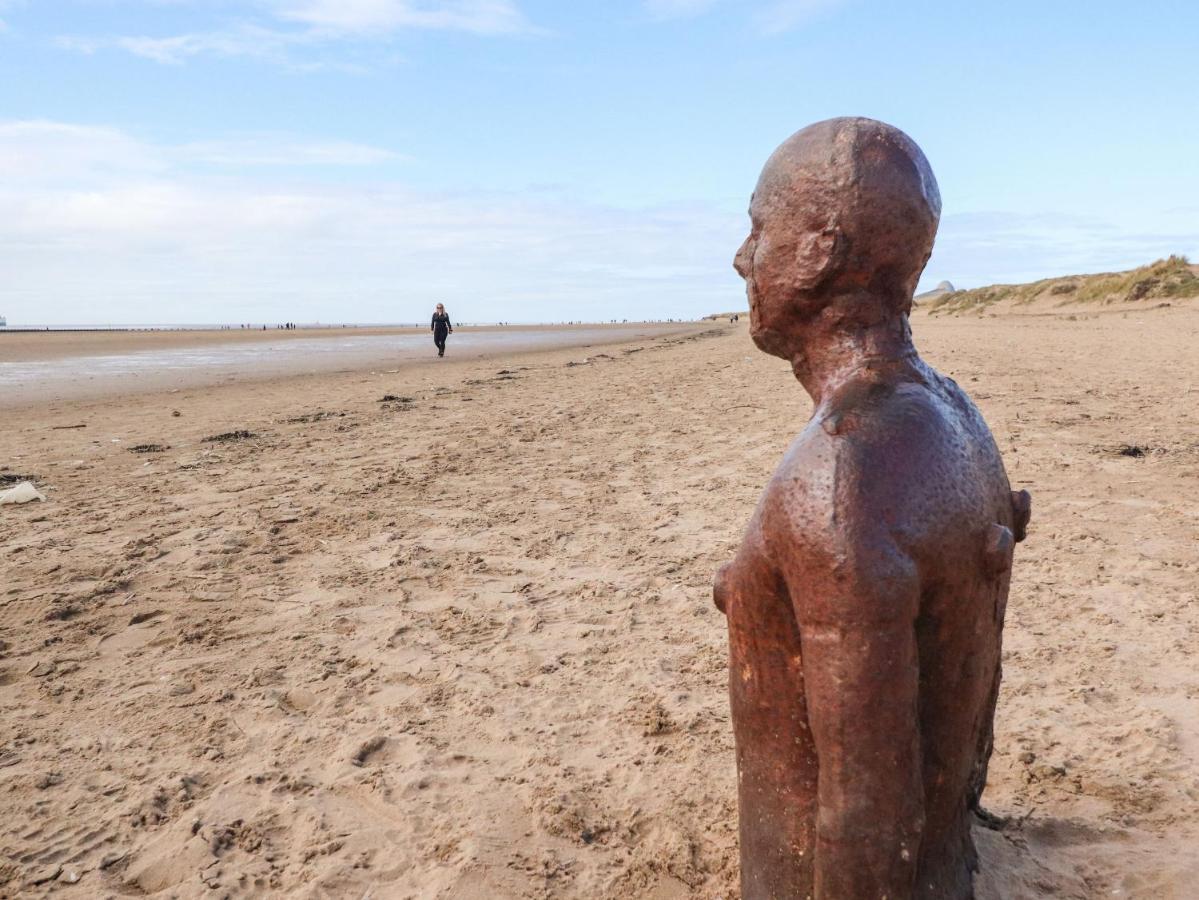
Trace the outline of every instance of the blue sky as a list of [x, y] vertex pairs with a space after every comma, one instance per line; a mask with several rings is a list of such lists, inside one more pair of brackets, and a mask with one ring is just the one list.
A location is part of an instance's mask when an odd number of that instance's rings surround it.
[[690, 317], [743, 306], [743, 292], [730, 260], [745, 231], [747, 200], [764, 159], [789, 133], [834, 115], [868, 115], [893, 123], [912, 135], [930, 158], [945, 200], [941, 232], [922, 287], [946, 278], [961, 286], [1130, 267], [1173, 252], [1199, 257], [1199, 81], [1193, 51], [1199, 8], [1192, 3], [886, 3], [861, 0], [612, 0], [602, 3], [532, 0], [0, 0], [0, 312], [18, 322], [416, 321], [439, 299], [465, 321]]

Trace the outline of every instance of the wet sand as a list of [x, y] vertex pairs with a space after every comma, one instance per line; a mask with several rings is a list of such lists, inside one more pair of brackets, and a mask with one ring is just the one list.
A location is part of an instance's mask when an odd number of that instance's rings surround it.
[[[711, 573], [731, 555], [763, 484], [810, 407], [785, 364], [754, 351], [741, 322], [672, 337], [373, 372], [292, 377], [27, 408], [0, 432], [0, 471], [34, 476], [48, 502], [0, 509], [0, 701], [5, 709], [0, 757], [0, 896], [175, 896], [681, 898], [736, 897], [735, 778], [727, 705], [724, 624], [710, 600]], [[1199, 395], [1199, 311], [1171, 308], [1144, 313], [913, 321], [921, 351], [973, 394], [994, 430], [1015, 486], [1031, 489], [1035, 507], [1028, 541], [1017, 548], [996, 739], [985, 806], [1009, 822], [1003, 831], [980, 830], [980, 898], [1190, 897], [1199, 873]], [[205, 441], [241, 429], [250, 439]]]
[[[0, 409], [82, 399], [193, 388], [236, 381], [255, 381], [292, 375], [388, 368], [430, 361], [436, 354], [428, 328], [346, 328], [282, 330], [223, 330], [51, 332], [0, 332]], [[596, 346], [614, 342], [684, 332], [696, 326], [688, 323], [651, 324], [647, 323], [562, 326], [462, 326], [450, 336], [448, 356], [438, 361], [476, 359], [553, 347]]]
[[0, 331], [0, 362], [28, 362], [98, 355], [121, 355], [138, 352], [207, 347], [218, 345], [257, 345], [282, 341], [340, 339], [348, 334], [358, 336], [379, 336], [427, 333], [427, 329], [392, 327], [331, 327], [290, 330], [262, 329], [96, 330], [26, 331], [5, 329]]

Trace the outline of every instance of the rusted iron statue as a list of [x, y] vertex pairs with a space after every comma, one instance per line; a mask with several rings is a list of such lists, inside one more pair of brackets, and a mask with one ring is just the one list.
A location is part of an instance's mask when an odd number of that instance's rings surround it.
[[747, 284], [753, 341], [763, 351], [787, 360], [816, 405], [812, 418], [785, 455], [758, 505], [736, 557], [716, 576], [715, 601], [727, 616], [730, 639], [730, 689], [739, 776], [741, 874], [743, 899], [970, 898], [977, 863], [970, 830], [985, 781], [1000, 674], [1001, 635], [1015, 541], [1023, 539], [1031, 508], [1027, 492], [1012, 493], [996, 444], [980, 414], [962, 389], [921, 361], [912, 343], [908, 317], [915, 287], [932, 248], [941, 208], [938, 187], [924, 154], [905, 133], [875, 120], [842, 117], [812, 125], [789, 138], [766, 163], [751, 203], [752, 231], [734, 259]]

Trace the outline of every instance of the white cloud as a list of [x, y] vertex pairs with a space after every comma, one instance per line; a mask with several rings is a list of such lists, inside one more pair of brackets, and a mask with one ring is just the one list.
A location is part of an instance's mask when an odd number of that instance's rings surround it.
[[212, 165], [241, 167], [260, 166], [292, 167], [299, 166], [368, 166], [402, 160], [406, 157], [386, 149], [344, 141], [302, 142], [273, 138], [250, 139], [196, 142], [172, 148], [172, 155], [179, 160]]
[[457, 30], [482, 34], [510, 34], [530, 31], [532, 26], [511, 0], [446, 0], [418, 2], [411, 0], [276, 0], [276, 13], [282, 18], [325, 30], [358, 34], [384, 34], [404, 28]]
[[90, 54], [106, 49], [117, 49], [163, 64], [178, 65], [200, 55], [254, 58], [300, 69], [333, 68], [350, 71], [362, 70], [362, 65], [308, 59], [296, 60], [299, 49], [313, 50], [339, 42], [371, 40], [384, 41], [403, 29], [461, 31], [481, 35], [541, 34], [511, 0], [259, 0], [248, 4], [247, 19], [209, 30], [159, 36], [143, 35], [60, 35], [55, 41], [62, 48]]
[[10, 184], [26, 184], [93, 185], [135, 173], [143, 175], [158, 173], [166, 168], [166, 162], [158, 151], [113, 128], [37, 120], [0, 122], [0, 181]]
[[133, 36], [115, 36], [99, 37], [72, 35], [59, 36], [55, 42], [61, 47], [90, 55], [100, 50], [112, 48], [123, 50], [131, 54], [163, 64], [178, 65], [195, 56], [206, 55], [251, 57], [278, 63], [288, 63], [287, 51], [293, 47], [317, 43], [317, 36], [308, 33], [280, 31], [249, 25], [240, 25], [225, 31], [188, 33], [163, 37]]
[[[321, 180], [316, 169], [280, 181], [228, 171], [210, 174], [196, 163], [239, 159], [280, 164], [312, 158], [368, 163], [376, 154], [351, 144], [320, 143], [298, 152], [286, 141], [270, 151], [264, 138], [165, 147], [148, 144], [115, 130], [53, 123], [0, 125], [0, 160], [20, 159], [28, 178], [0, 178], [0, 303], [11, 323], [93, 321], [220, 321], [298, 319], [377, 321], [417, 320], [432, 295], [451, 302], [462, 320], [536, 320], [691, 315], [736, 305], [743, 294], [729, 263], [742, 227], [740, 210], [709, 207], [631, 210], [573, 202], [551, 193], [450, 193], [414, 190], [381, 174], [372, 180]], [[54, 171], [38, 172], [34, 132], [57, 148]]]
[[338, 140], [305, 140], [289, 135], [260, 134], [216, 141], [204, 141], [178, 145], [150, 144], [115, 128], [40, 120], [0, 121], [0, 172], [5, 180], [59, 186], [84, 184], [92, 187], [133, 176], [157, 176], [191, 165], [231, 167], [361, 167], [401, 161], [407, 158], [386, 148]]

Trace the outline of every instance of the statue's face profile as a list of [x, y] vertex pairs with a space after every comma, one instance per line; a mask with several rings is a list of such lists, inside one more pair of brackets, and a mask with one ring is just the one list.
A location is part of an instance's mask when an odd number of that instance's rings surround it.
[[750, 206], [751, 231], [735, 256], [734, 267], [745, 280], [750, 310], [750, 334], [759, 349], [789, 359], [805, 312], [815, 307], [819, 300], [817, 293], [832, 271], [838, 244], [838, 234], [811, 205], [802, 180], [784, 194], [756, 192]]

